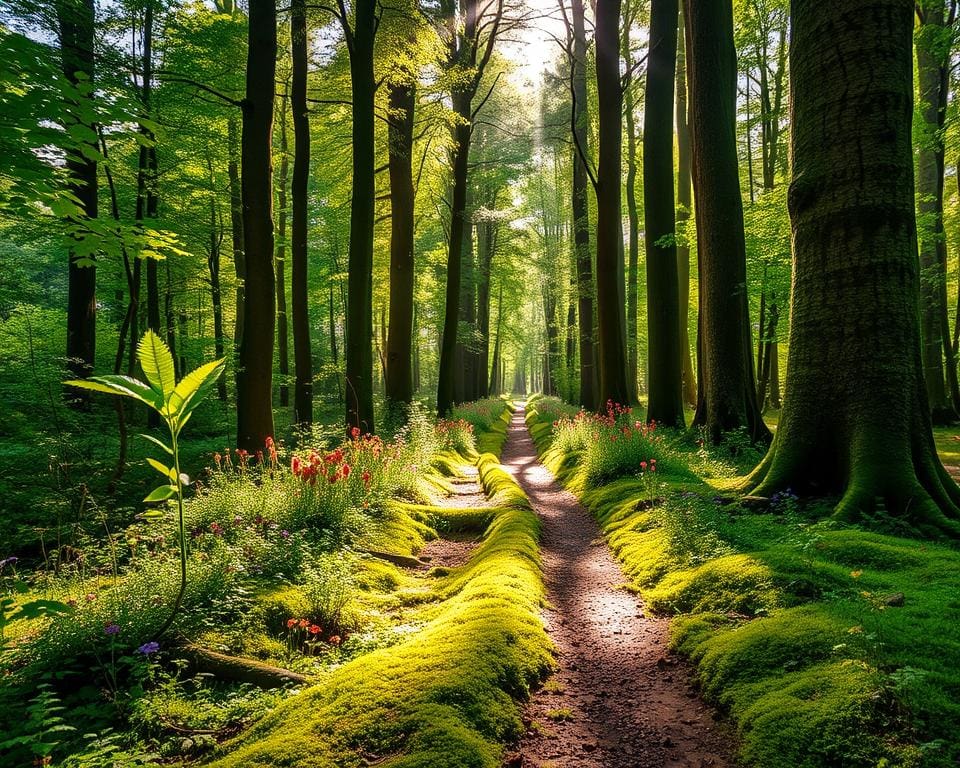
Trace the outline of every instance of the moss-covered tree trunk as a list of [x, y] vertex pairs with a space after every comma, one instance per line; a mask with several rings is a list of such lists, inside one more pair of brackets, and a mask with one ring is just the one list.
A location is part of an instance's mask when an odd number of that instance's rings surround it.
[[746, 274], [746, 254], [736, 140], [736, 90], [737, 66], [734, 40], [732, 0], [718, 0], [708, 3], [685, 0], [688, 76], [690, 87], [690, 115], [698, 252], [700, 266], [699, 313], [700, 384], [694, 425], [705, 426], [714, 441], [720, 441], [725, 432], [745, 428], [752, 440], [769, 440], [770, 434], [763, 421], [758, 403], [753, 367]]
[[648, 401], [647, 418], [669, 427], [685, 426], [681, 385], [682, 365], [679, 335], [680, 327], [679, 288], [675, 234], [674, 172], [673, 157], [673, 110], [678, 27], [678, 0], [653, 0], [651, 6], [650, 47], [648, 56], [643, 146], [646, 267], [648, 314]]
[[936, 454], [922, 370], [918, 306], [919, 284], [911, 133], [913, 4], [902, 0], [852, 0], [827, 4], [814, 0], [793, 0], [791, 51], [793, 176], [789, 196], [794, 252], [793, 293], [784, 406], [772, 448], [750, 479], [755, 493], [768, 494], [788, 487], [801, 494], [840, 497], [835, 516], [852, 521], [882, 508], [923, 533], [960, 535], [960, 491], [944, 470]]
[[272, 161], [271, 137], [274, 113], [275, 77], [277, 46], [276, 13], [274, 0], [250, 0], [249, 13], [248, 52], [241, 146], [241, 182], [242, 214], [246, 263], [244, 302], [245, 325], [239, 346], [237, 384], [237, 441], [240, 448], [253, 452], [263, 448], [265, 439], [274, 433], [272, 400], [275, 303]]

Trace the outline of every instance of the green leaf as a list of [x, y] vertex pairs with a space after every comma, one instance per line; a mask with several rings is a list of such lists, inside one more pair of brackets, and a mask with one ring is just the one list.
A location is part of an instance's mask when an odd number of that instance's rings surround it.
[[158, 502], [167, 500], [177, 495], [177, 487], [170, 485], [161, 485], [144, 498], [143, 502]]
[[144, 383], [131, 377], [120, 375], [104, 375], [82, 380], [70, 380], [64, 383], [77, 388], [129, 397], [135, 399], [158, 411], [162, 405], [162, 400], [152, 388]]
[[221, 359], [200, 366], [182, 378], [175, 388], [169, 402], [171, 411], [179, 413], [184, 417], [195, 408], [222, 374], [225, 366], [225, 361]]
[[141, 513], [138, 517], [139, 517], [148, 521], [156, 521], [161, 519], [164, 517], [164, 513], [158, 509], [150, 509]]
[[173, 455], [173, 450], [159, 439], [153, 436], [146, 434], [141, 434], [138, 436], [150, 442], [159, 447], [172, 457]]
[[167, 467], [160, 462], [147, 456], [146, 462], [152, 467], [160, 473], [175, 483], [177, 475], [175, 470]]
[[147, 330], [139, 344], [138, 352], [142, 368], [148, 380], [155, 391], [162, 396], [164, 404], [168, 401], [176, 386], [174, 361], [169, 349], [163, 341], [151, 330]]

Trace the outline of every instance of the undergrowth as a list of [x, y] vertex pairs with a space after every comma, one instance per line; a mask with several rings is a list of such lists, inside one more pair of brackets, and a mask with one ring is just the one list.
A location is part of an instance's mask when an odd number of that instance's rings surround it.
[[827, 520], [822, 508], [784, 492], [759, 509], [739, 502], [691, 475], [729, 476], [738, 465], [727, 445], [715, 450], [677, 436], [664, 442], [669, 458], [662, 461], [653, 490], [637, 470], [592, 477], [585, 455], [592, 448], [569, 440], [570, 409], [543, 397], [529, 406], [526, 419], [545, 464], [591, 508], [628, 576], [653, 611], [674, 617], [671, 645], [694, 662], [704, 698], [727, 711], [740, 732], [741, 756], [746, 765], [767, 768], [914, 766], [945, 768], [960, 763], [960, 553], [944, 546], [842, 526]]

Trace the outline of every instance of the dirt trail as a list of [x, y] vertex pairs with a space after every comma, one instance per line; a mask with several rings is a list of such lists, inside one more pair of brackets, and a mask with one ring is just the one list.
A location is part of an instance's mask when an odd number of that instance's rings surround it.
[[525, 713], [526, 734], [508, 759], [508, 765], [541, 768], [601, 767], [606, 768], [690, 768], [733, 766], [731, 739], [714, 720], [712, 710], [700, 700], [691, 685], [689, 667], [667, 652], [668, 620], [646, 616], [641, 599], [622, 588], [626, 578], [602, 538], [595, 520], [538, 460], [535, 448], [524, 423], [522, 410], [514, 415], [502, 461], [525, 491], [544, 524], [542, 548], [549, 603], [545, 616], [548, 632], [557, 649], [559, 670], [527, 706]]

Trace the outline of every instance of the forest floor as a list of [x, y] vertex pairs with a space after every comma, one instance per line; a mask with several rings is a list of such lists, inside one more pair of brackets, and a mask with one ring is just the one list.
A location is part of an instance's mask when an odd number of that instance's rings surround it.
[[627, 580], [600, 533], [596, 521], [569, 491], [564, 490], [541, 462], [524, 422], [524, 411], [514, 413], [501, 461], [527, 494], [543, 525], [541, 548], [549, 599], [544, 618], [557, 655], [558, 670], [527, 705], [524, 717], [526, 732], [507, 764], [540, 767], [602, 766], [618, 768], [730, 766], [734, 750], [726, 728], [714, 720], [713, 710], [698, 698], [688, 664], [667, 651], [669, 619], [648, 616], [641, 599], [625, 588]]

